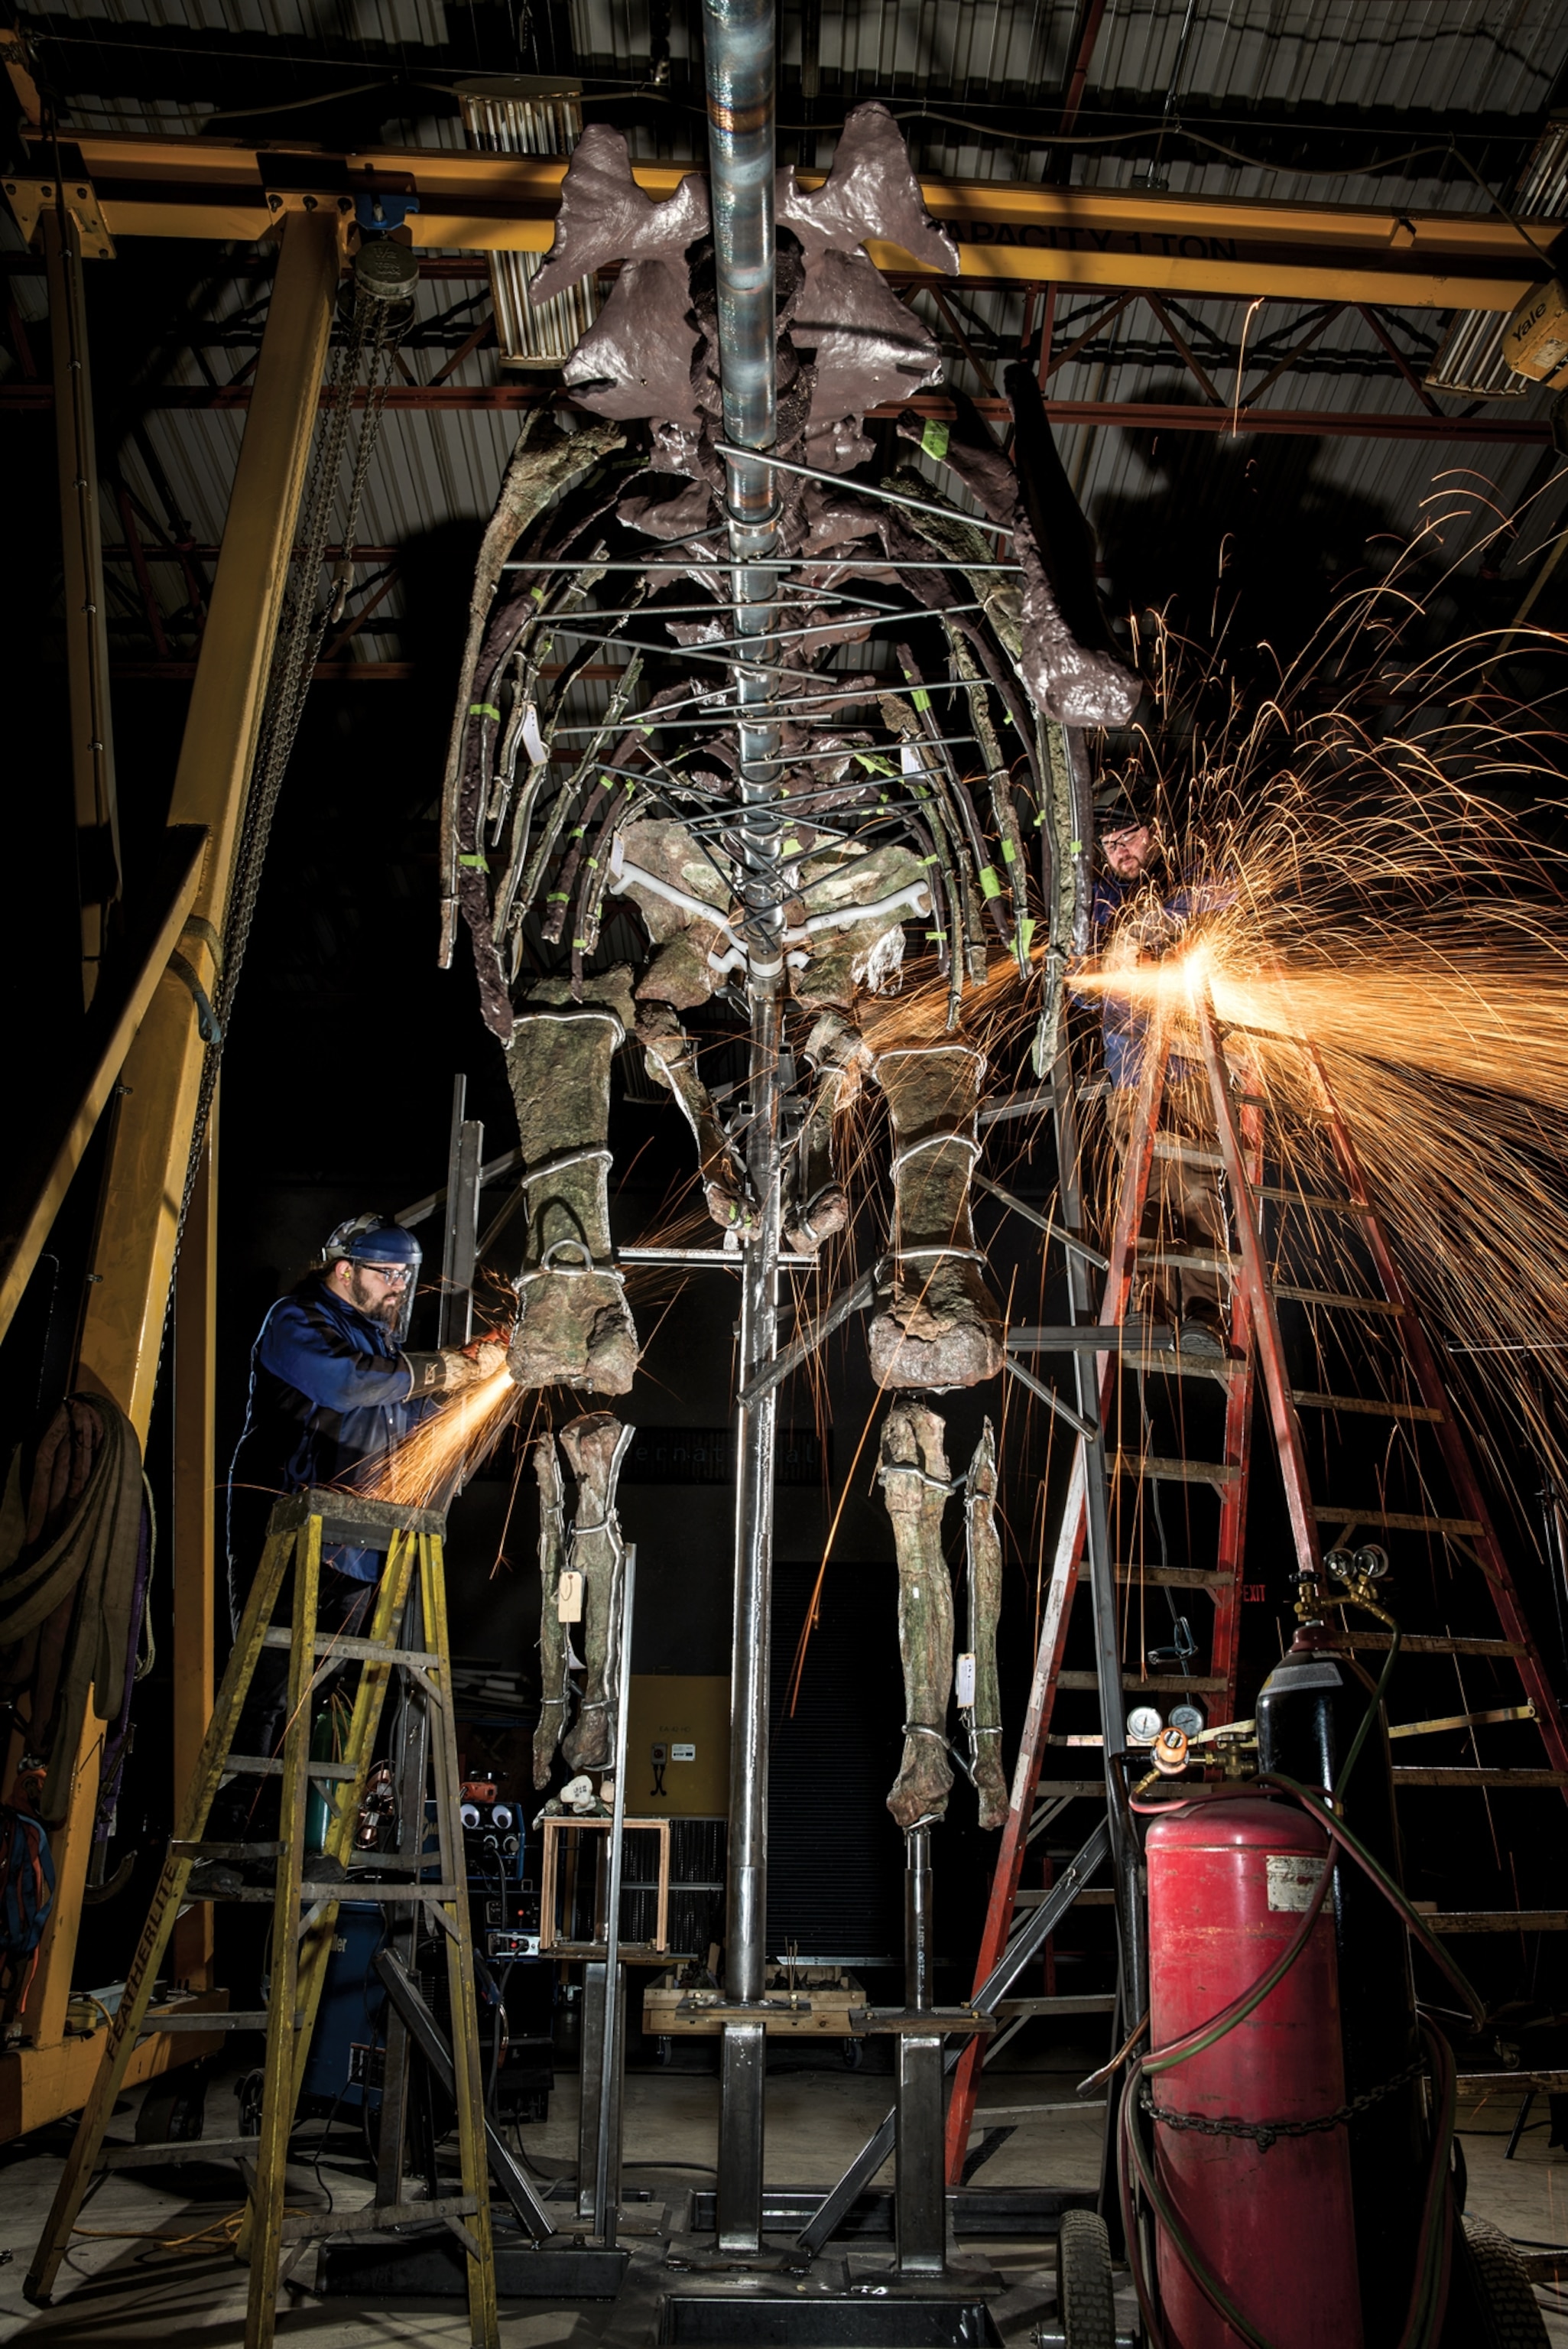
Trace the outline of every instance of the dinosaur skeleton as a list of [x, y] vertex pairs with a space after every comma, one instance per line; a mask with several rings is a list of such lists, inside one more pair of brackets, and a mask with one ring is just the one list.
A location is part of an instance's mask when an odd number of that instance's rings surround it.
[[[708, 1212], [727, 1230], [758, 1223], [743, 1144], [709, 1100], [682, 1016], [783, 966], [785, 1039], [806, 1088], [784, 1163], [782, 1238], [809, 1253], [845, 1225], [850, 1208], [835, 1142], [868, 1087], [885, 1098], [892, 1135], [893, 1231], [868, 1336], [874, 1377], [891, 1393], [880, 1470], [899, 1556], [908, 1733], [890, 1807], [905, 1826], [942, 1816], [952, 1777], [945, 1731], [953, 1645], [952, 1587], [941, 1544], [948, 1477], [942, 1417], [920, 1396], [998, 1376], [1004, 1323], [969, 1216], [983, 1056], [964, 1032], [965, 995], [1000, 955], [1031, 977], [1045, 942], [1039, 1062], [1084, 905], [1084, 802], [1063, 728], [1125, 721], [1138, 697], [1099, 611], [1088, 542], [1028, 369], [1009, 370], [1014, 460], [962, 397], [946, 424], [906, 406], [941, 378], [936, 342], [860, 249], [872, 236], [953, 274], [957, 248], [928, 215], [893, 119], [874, 103], [851, 113], [824, 184], [803, 191], [792, 169], [777, 175], [775, 564], [779, 585], [766, 635], [750, 634], [727, 512], [716, 266], [706, 180], [694, 172], [661, 204], [637, 188], [622, 135], [593, 124], [574, 151], [536, 300], [616, 262], [614, 288], [563, 370], [579, 429], [565, 432], [539, 409], [526, 420], [480, 556], [442, 809], [443, 961], [467, 925], [485, 1019], [506, 1049], [525, 1168], [511, 1371], [522, 1387], [626, 1393], [639, 1356], [608, 1223], [610, 1069], [616, 1050], [634, 1046], [692, 1125]], [[583, 1577], [586, 1689], [570, 1730], [572, 1651], [553, 1598], [565, 1550], [559, 1469], [551, 1438], [534, 1447], [541, 1488], [546, 1705], [535, 1753], [542, 1785], [559, 1739], [573, 1768], [601, 1763], [614, 1684], [614, 1480], [627, 1432], [598, 1411], [560, 1432], [580, 1493], [570, 1559]], [[965, 1480], [975, 1702], [965, 1710], [983, 1818], [994, 1825], [1005, 1807], [994, 1662], [1000, 1578], [990, 1423]], [[892, 405], [900, 430], [981, 507], [977, 523], [911, 465], [865, 481], [868, 411]], [[766, 853], [742, 771], [740, 709], [762, 679], [776, 750]], [[890, 1019], [912, 925], [946, 993], [926, 1033]], [[582, 719], [573, 685], [607, 645], [628, 652], [602, 716]], [[864, 671], [828, 666], [845, 647], [877, 646]], [[646, 947], [628, 947], [623, 907], [635, 912]]]

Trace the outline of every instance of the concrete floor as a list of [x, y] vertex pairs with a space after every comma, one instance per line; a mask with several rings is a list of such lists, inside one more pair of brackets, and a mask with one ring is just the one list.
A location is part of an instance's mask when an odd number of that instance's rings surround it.
[[[89, 2229], [74, 2243], [53, 2309], [31, 2310], [20, 2287], [61, 2167], [66, 2137], [52, 2131], [27, 2146], [0, 2150], [0, 2342], [84, 2349], [178, 2339], [181, 2349], [237, 2349], [242, 2339], [246, 2274], [222, 2243], [160, 2244], [154, 2238], [195, 2235], [235, 2209], [234, 2172], [227, 2162], [113, 2175], [82, 2214]], [[689, 2189], [705, 2184], [715, 2157], [717, 2084], [709, 2076], [667, 2072], [634, 2075], [626, 2082], [626, 2188], [648, 2193], [649, 2205], [628, 2205], [628, 2220], [662, 2231], [631, 2236], [633, 2261], [619, 2301], [551, 2308], [518, 2302], [504, 2304], [500, 2334], [507, 2348], [639, 2349], [653, 2340], [657, 2299], [690, 2282], [690, 2268], [665, 2264], [697, 2249], [668, 2239], [686, 2234]], [[885, 2077], [820, 2070], [784, 2075], [769, 2084], [768, 2178], [778, 2184], [830, 2183], [881, 2119], [891, 2099]], [[979, 2119], [1012, 2130], [973, 2182], [1092, 2186], [1099, 2175], [1100, 2122], [1094, 2113], [1026, 2113], [1069, 2095], [1079, 2069], [1012, 2071], [986, 2082]], [[1501, 2158], [1516, 2107], [1512, 2098], [1461, 2108], [1471, 2209], [1532, 2246], [1568, 2244], [1568, 2153], [1547, 2151], [1545, 2125], [1530, 2130], [1511, 2164]], [[428, 2300], [397, 2306], [315, 2298], [301, 2282], [283, 2294], [276, 2337], [322, 2349], [412, 2342], [460, 2349], [469, 2337], [462, 2302]], [[1032, 2331], [1055, 2307], [1051, 2244], [971, 2244], [1001, 2274], [1003, 2289], [986, 2295], [1007, 2349], [1026, 2349]], [[290, 2168], [290, 2208], [324, 2207], [326, 2186], [341, 2209], [367, 2199], [342, 2137], [315, 2176], [309, 2163]], [[528, 2155], [546, 2171], [569, 2171], [575, 2158], [576, 2081], [565, 2075], [552, 2098], [550, 2123], [523, 2132]], [[1568, 2345], [1568, 2291], [1540, 2290], [1552, 2341]], [[213, 2135], [232, 2126], [231, 2093], [221, 2079], [209, 2092], [207, 2126]], [[843, 2289], [844, 2261], [828, 2254], [807, 2290]], [[114, 2133], [129, 2137], [135, 2096], [128, 2098]], [[309, 2254], [298, 2277], [314, 2273]]]

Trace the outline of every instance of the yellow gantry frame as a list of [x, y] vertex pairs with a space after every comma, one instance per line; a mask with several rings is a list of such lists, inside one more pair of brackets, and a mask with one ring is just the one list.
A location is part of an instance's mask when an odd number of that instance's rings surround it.
[[[171, 799], [170, 823], [203, 826], [209, 837], [201, 874], [180, 946], [209, 999], [216, 990], [221, 937], [319, 397], [341, 264], [341, 230], [336, 213], [297, 211], [284, 221], [276, 280], [231, 500]], [[146, 1440], [157, 1377], [205, 1050], [191, 988], [168, 968], [158, 983], [125, 1061], [80, 1347], [78, 1386], [115, 1400]], [[71, 1971], [96, 1806], [103, 1725], [88, 1712], [73, 1783], [69, 1817], [53, 1838], [57, 1889], [24, 2018], [32, 2043], [0, 2058], [22, 2076], [0, 2081], [0, 2109], [26, 2113], [28, 2127], [79, 2106], [96, 2066], [101, 2035], [65, 2041]], [[211, 1701], [212, 1469], [210, 1430], [212, 1257], [211, 1188], [201, 1191], [181, 1314], [186, 1410], [177, 1409], [181, 1476], [201, 1478], [203, 1490], [183, 1492], [175, 1516], [181, 1609], [200, 1578], [209, 1596], [190, 1629], [206, 1650], [177, 1672], [177, 1743], [185, 1757], [199, 1744]], [[207, 1953], [187, 1937], [186, 1957], [200, 1982]]]
[[[1218, 295], [1383, 303], [1407, 308], [1511, 309], [1551, 272], [1545, 256], [1562, 227], [1559, 222], [1512, 222], [1498, 212], [1404, 213], [1391, 207], [1269, 202], [998, 181], [970, 182], [927, 180], [921, 184], [929, 210], [956, 235], [963, 278], [977, 283], [1053, 282]], [[545, 251], [551, 243], [565, 164], [562, 159], [450, 150], [373, 149], [330, 156], [316, 150], [256, 150], [240, 141], [82, 134], [77, 144], [86, 173], [82, 209], [111, 234], [255, 240], [295, 206], [351, 215], [356, 192], [379, 190], [418, 197], [406, 226], [417, 248]], [[25, 176], [1, 181], [26, 233], [55, 191], [51, 180]], [[655, 200], [671, 196], [696, 162], [634, 165], [636, 181]], [[895, 246], [872, 241], [866, 249], [879, 267], [936, 277]], [[823, 173], [799, 171], [801, 187], [820, 186]]]

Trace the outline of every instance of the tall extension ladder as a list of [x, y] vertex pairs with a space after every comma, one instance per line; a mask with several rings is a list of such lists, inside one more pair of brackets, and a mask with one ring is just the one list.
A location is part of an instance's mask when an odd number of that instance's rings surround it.
[[[1264, 1184], [1264, 1099], [1230, 1071], [1212, 1007], [1204, 998], [1195, 1008], [1218, 1149], [1160, 1132], [1171, 1040], [1169, 1026], [1150, 1031], [1107, 1258], [1084, 1245], [1074, 1095], [1063, 1057], [1046, 1101], [1057, 1118], [1061, 1209], [1075, 1322], [1088, 1305], [1088, 1263], [1105, 1267], [1098, 1328], [1120, 1330], [1140, 1267], [1222, 1263], [1216, 1253], [1140, 1249], [1140, 1234], [1155, 1155], [1185, 1157], [1224, 1178], [1239, 1251], [1225, 1267], [1233, 1276], [1229, 1362], [1150, 1350], [1148, 1338], [1096, 1350], [1099, 1409], [1082, 1427], [1042, 1615], [1033, 1680], [977, 1962], [976, 1984], [990, 1975], [1038, 1898], [1021, 1889], [1029, 1845], [1076, 1800], [1105, 1795], [1102, 1781], [1041, 1781], [1057, 1692], [1098, 1686], [1098, 1674], [1063, 1670], [1068, 1631], [1098, 1502], [1101, 1541], [1106, 1538], [1106, 1489], [1120, 1477], [1212, 1484], [1220, 1495], [1215, 1569], [1116, 1567], [1117, 1578], [1207, 1588], [1214, 1606], [1209, 1671], [1199, 1674], [1122, 1671], [1123, 1689], [1143, 1694], [1201, 1693], [1212, 1726], [1233, 1720], [1255, 1378], [1261, 1371], [1299, 1573], [1321, 1578], [1321, 1532], [1340, 1547], [1363, 1529], [1379, 1539], [1435, 1538], [1480, 1570], [1502, 1638], [1438, 1632], [1403, 1636], [1405, 1657], [1478, 1657], [1518, 1673], [1524, 1704], [1403, 1725], [1412, 1734], [1512, 1719], [1532, 1720], [1545, 1750], [1546, 1768], [1396, 1764], [1395, 1788], [1557, 1789], [1568, 1799], [1568, 1745], [1562, 1719], [1441, 1372], [1399, 1271], [1319, 1054], [1306, 1040], [1270, 1033], [1268, 1041], [1300, 1052], [1331, 1152], [1338, 1195]], [[1458, 1508], [1454, 1516], [1314, 1498], [1300, 1413], [1381, 1416], [1431, 1433]], [[1178, 1377], [1218, 1377], [1227, 1387], [1222, 1457], [1213, 1462], [1153, 1458], [1130, 1448], [1107, 1452], [1102, 1429], [1119, 1395], [1119, 1371], [1133, 1366]], [[1276, 1307], [1283, 1299], [1353, 1327], [1371, 1319], [1390, 1333], [1414, 1394], [1403, 1400], [1293, 1388], [1287, 1371]], [[1264, 1257], [1264, 1206], [1346, 1220], [1357, 1233], [1377, 1293], [1282, 1280]], [[978, 2097], [980, 2048], [963, 2052], [947, 2112], [948, 2184], [960, 2182]], [[1568, 1912], [1515, 1909], [1437, 1911], [1434, 1927], [1450, 1932], [1568, 1929]], [[1009, 1333], [1010, 1368], [1057, 1410], [1061, 1402], [1012, 1356], [1075, 1350], [1085, 1368], [1090, 1357], [1081, 1330], [1016, 1329]], [[1015, 2030], [1032, 2013], [1074, 2011], [1078, 2001], [1009, 2000], [1001, 2011]], [[1353, 1632], [1346, 1646], [1386, 1653], [1391, 1634]], [[984, 1125], [1018, 1112], [1006, 1102], [981, 1113]], [[1006, 1205], [1018, 1206], [996, 1184], [985, 1184]]]
[[[245, 2349], [267, 2349], [273, 2339], [284, 2245], [428, 2220], [445, 2223], [464, 2245], [473, 2349], [497, 2349], [499, 2336], [469, 1912], [465, 1873], [442, 1555], [443, 1521], [438, 1514], [313, 1489], [278, 1501], [198, 1764], [25, 2290], [34, 2302], [46, 2304], [95, 2171], [130, 2054], [144, 2026], [153, 1986], [177, 1915], [188, 1897], [221, 1898], [273, 1908], [269, 2003], [264, 2012], [203, 2015], [203, 2029], [266, 2030], [260, 2137], [202, 2140], [203, 2154], [239, 2158], [248, 2187], [249, 2276]], [[377, 2201], [360, 2211], [284, 2213], [284, 2182], [289, 2140], [333, 1943], [339, 1899], [370, 1898], [406, 1920], [421, 1906], [440, 1930], [446, 1950], [462, 2191], [426, 2201], [401, 2200], [401, 2132], [393, 2154], [393, 2200], [386, 2201], [386, 2161]], [[308, 1789], [320, 1782], [330, 1799], [325, 1856], [351, 1867], [354, 1834], [392, 1673], [410, 1675], [424, 1700], [437, 1833], [436, 1853], [424, 1851], [425, 1772], [415, 1792], [419, 1821], [405, 1882], [304, 1883]], [[323, 1546], [337, 1541], [386, 1553], [366, 1637], [316, 1629]], [[212, 1802], [226, 1774], [282, 1776], [278, 1840], [240, 1845], [202, 1841]], [[234, 1754], [230, 1747], [263, 1647], [289, 1651], [288, 1713], [281, 1757]], [[342, 1760], [311, 1758], [313, 1692], [325, 1678], [352, 1661], [361, 1667]], [[276, 1862], [275, 1886], [188, 1896], [188, 1880], [198, 1861], [270, 1859]], [[292, 1567], [292, 1629], [271, 1621]], [[424, 1625], [424, 1647], [401, 1645], [406, 1619]], [[390, 1865], [377, 1853], [377, 1878]], [[434, 1861], [438, 1881], [423, 1881]]]

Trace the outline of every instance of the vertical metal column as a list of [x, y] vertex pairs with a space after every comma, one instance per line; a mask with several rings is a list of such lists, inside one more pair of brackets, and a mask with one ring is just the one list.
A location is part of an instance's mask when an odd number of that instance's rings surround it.
[[[216, 1379], [218, 1103], [215, 1096], [188, 1219], [174, 1293], [173, 1398], [174, 1486], [172, 1517], [172, 1785], [175, 1806], [194, 1777], [213, 1707], [216, 1684], [214, 1658], [219, 1583], [219, 1524], [214, 1433]], [[215, 1912], [211, 1904], [195, 1902], [178, 1916], [171, 1939], [171, 1965], [176, 1981], [195, 1990], [212, 1987]], [[223, 1608], [225, 1633], [229, 1629], [226, 1588]]]
[[121, 895], [120, 857], [110, 703], [107, 614], [80, 232], [57, 187], [57, 203], [41, 213], [40, 229], [47, 276], [61, 505], [64, 599], [85, 1001], [91, 1002], [103, 954], [108, 905]]
[[[618, 1962], [614, 1970], [614, 1999], [611, 1995], [612, 1971], [603, 1959], [585, 1961], [583, 1971], [576, 2218], [609, 2248], [613, 2245], [622, 2196], [623, 2141], [623, 2063], [614, 2052], [624, 2045], [624, 1970]], [[603, 2191], [603, 2217], [600, 2210], [601, 2178]]]
[[624, 1971], [620, 1956], [620, 1918], [622, 1896], [628, 1726], [636, 1553], [634, 1544], [626, 1548], [624, 1565], [614, 1792], [606, 1874], [604, 1995], [594, 2173], [593, 2226], [595, 2236], [606, 2250], [614, 2247], [621, 2190], [619, 2109], [624, 2060]]
[[484, 1123], [466, 1118], [466, 1075], [455, 1077], [437, 1343], [441, 1348], [466, 1345], [472, 1335], [472, 1294], [478, 1250], [478, 1221]]
[[[933, 2278], [945, 2272], [946, 2200], [943, 2153], [944, 2113], [944, 2035], [934, 2019], [931, 2032], [901, 2030], [897, 2041], [896, 2270], [902, 2276]], [[921, 2015], [932, 2008], [932, 1877], [929, 1826], [920, 1824], [906, 1833], [905, 1920], [906, 2011]]]
[[[747, 648], [733, 667], [740, 767], [740, 813], [727, 843], [740, 869], [752, 1019], [750, 1103], [746, 1154], [759, 1219], [746, 1241], [738, 1381], [743, 1388], [777, 1351], [777, 1268], [780, 1198], [779, 1083], [783, 918], [774, 688], [777, 574], [762, 566], [778, 547], [775, 477], [766, 465], [727, 458], [727, 501], [736, 635]], [[723, 423], [728, 447], [768, 454], [775, 444], [777, 329], [774, 212], [775, 19], [772, 0], [704, 0], [704, 28]], [[767, 1765], [775, 1394], [738, 1412], [726, 1987], [730, 2002], [746, 2007], [761, 2000], [765, 1967]], [[717, 2230], [721, 2249], [745, 2251], [760, 2248], [766, 2038], [762, 2017], [727, 2023], [723, 2036]]]

